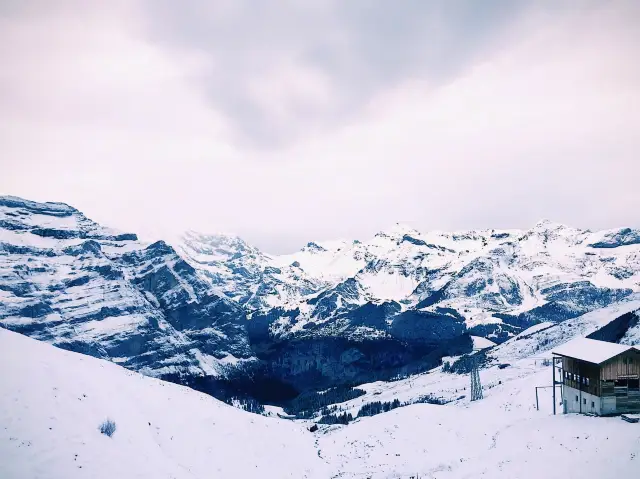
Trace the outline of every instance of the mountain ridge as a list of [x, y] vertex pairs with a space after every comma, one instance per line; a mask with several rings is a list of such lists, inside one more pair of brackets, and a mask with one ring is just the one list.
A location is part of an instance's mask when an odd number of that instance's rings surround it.
[[[504, 323], [504, 315], [519, 316], [538, 307], [549, 313], [555, 308], [557, 316], [565, 318], [586, 309], [572, 310], [571, 305], [561, 301], [571, 296], [571, 290], [581, 289], [577, 295], [600, 295], [598, 306], [605, 306], [609, 295], [613, 301], [640, 289], [640, 249], [614, 250], [634, 246], [639, 231], [625, 228], [595, 232], [574, 228], [542, 219], [530, 230], [476, 230], [453, 232], [421, 232], [404, 225], [396, 225], [388, 231], [379, 232], [369, 241], [345, 240], [330, 242], [310, 242], [298, 252], [284, 255], [269, 255], [249, 245], [252, 255], [246, 255], [239, 249], [234, 252], [234, 262], [250, 266], [263, 286], [269, 284], [270, 288], [257, 289], [238, 268], [225, 278], [226, 284], [233, 284], [234, 292], [253, 285], [248, 309], [259, 312], [279, 307], [286, 311], [300, 310], [298, 326], [290, 325], [293, 331], [309, 323], [338, 317], [350, 309], [371, 302], [396, 302], [402, 310], [431, 308], [435, 305], [456, 310], [465, 316], [469, 327]], [[201, 251], [207, 247], [207, 235], [198, 235], [200, 239], [176, 245], [193, 267], [225, 266], [224, 261], [193, 255], [193, 249]], [[219, 234], [214, 241], [224, 241]]]
[[593, 232], [542, 221], [529, 230], [491, 230], [452, 232], [422, 232], [399, 224], [367, 240], [311, 241], [297, 253], [271, 256], [238, 237], [187, 232], [179, 242], [143, 242], [134, 234], [100, 226], [71, 206], [57, 203], [39, 203], [14, 197], [0, 197], [0, 326], [73, 350], [110, 360], [137, 371], [194, 386], [213, 394], [236, 394], [257, 387], [246, 378], [260, 378], [260, 391], [276, 391], [277, 400], [307, 389], [383, 379], [423, 371], [438, 365], [443, 356], [463, 353], [472, 349], [472, 335], [486, 337], [499, 344], [540, 321], [561, 322], [623, 299], [640, 290], [640, 232], [629, 228]]

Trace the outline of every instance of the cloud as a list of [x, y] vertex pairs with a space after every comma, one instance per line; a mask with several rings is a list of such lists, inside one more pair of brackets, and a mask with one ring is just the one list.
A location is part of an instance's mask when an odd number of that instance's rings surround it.
[[[306, 140], [305, 131], [324, 131], [339, 121], [347, 121], [381, 89], [391, 87], [409, 76], [428, 76], [432, 81], [445, 82], [500, 35], [503, 27], [530, 3], [496, 0], [480, 5], [475, 2], [410, 0], [397, 9], [384, 2], [356, 1], [346, 2], [324, 0], [272, 2], [242, 0], [217, 2], [185, 1], [178, 7], [170, 0], [152, 0], [147, 3], [146, 32], [149, 38], [175, 48], [205, 51], [213, 67], [200, 79], [200, 85], [211, 103], [226, 112], [241, 144], [262, 148], [278, 147], [299, 139]], [[280, 89], [274, 93], [256, 87], [264, 84]], [[256, 97], [256, 89], [262, 94]]]
[[187, 2], [179, 9], [174, 2], [83, 4], [16, 4], [0, 12], [0, 144], [2, 149], [0, 190], [40, 200], [69, 202], [99, 221], [151, 237], [171, 235], [188, 228], [210, 231], [233, 231], [269, 251], [290, 251], [313, 239], [367, 236], [399, 220], [423, 229], [527, 227], [543, 216], [583, 227], [597, 228], [639, 224], [640, 79], [638, 22], [640, 13], [636, 2], [594, 3], [539, 4], [507, 10], [499, 1], [482, 11], [475, 2], [408, 2], [404, 10], [380, 2], [365, 11], [359, 2], [291, 2], [268, 8], [261, 2]]

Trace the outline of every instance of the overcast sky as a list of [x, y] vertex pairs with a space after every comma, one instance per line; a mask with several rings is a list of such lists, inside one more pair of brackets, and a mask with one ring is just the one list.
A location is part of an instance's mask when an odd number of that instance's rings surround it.
[[253, 0], [43, 1], [0, 0], [0, 192], [36, 200], [68, 202], [99, 222], [149, 238], [168, 237], [186, 229], [235, 233], [269, 252], [290, 252], [315, 239], [362, 238], [402, 221], [420, 230], [529, 227], [542, 217], [589, 229], [640, 225], [640, 3], [636, 1], [519, 1]]

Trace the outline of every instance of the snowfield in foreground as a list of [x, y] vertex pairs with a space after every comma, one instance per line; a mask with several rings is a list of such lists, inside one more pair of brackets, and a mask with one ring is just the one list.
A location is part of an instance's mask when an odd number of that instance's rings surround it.
[[[314, 438], [302, 425], [248, 413], [186, 388], [139, 375], [108, 362], [68, 352], [0, 328], [0, 479], [143, 478], [157, 479], [208, 478], [328, 478], [330, 474], [314, 448]], [[101, 434], [97, 428], [108, 416], [116, 422], [117, 430], [111, 438]]]
[[[104, 361], [64, 351], [0, 328], [0, 475], [1, 479], [61, 478], [355, 478], [474, 478], [478, 477], [514, 479], [635, 477], [640, 467], [640, 424], [630, 424], [615, 418], [551, 415], [551, 390], [541, 390], [539, 412], [535, 407], [534, 386], [549, 385], [551, 372], [536, 356], [519, 359], [503, 370], [494, 367], [480, 372], [485, 388], [485, 400], [470, 404], [467, 398], [444, 406], [417, 404], [358, 420], [346, 427], [324, 427], [314, 435], [305, 430], [304, 423], [257, 416], [234, 408], [189, 389], [142, 376]], [[457, 389], [464, 395], [467, 377], [435, 372], [399, 383], [419, 394], [436, 394]], [[97, 428], [108, 416], [118, 424], [112, 439], [100, 434]], [[389, 400], [392, 389], [381, 388], [375, 399]]]

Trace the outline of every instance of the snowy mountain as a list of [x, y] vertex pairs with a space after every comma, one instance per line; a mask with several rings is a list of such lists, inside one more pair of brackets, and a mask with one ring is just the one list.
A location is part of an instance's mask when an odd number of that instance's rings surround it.
[[304, 298], [330, 286], [330, 283], [310, 277], [296, 265], [275, 265], [272, 257], [263, 253], [237, 237], [221, 235], [204, 235], [191, 231], [184, 234], [181, 242], [176, 245], [177, 251], [193, 266], [204, 274], [218, 291], [251, 310], [265, 310], [285, 304], [295, 304], [301, 302]]
[[[640, 428], [619, 419], [578, 415], [553, 415], [550, 389], [539, 389], [539, 411], [536, 407], [534, 387], [550, 384], [550, 369], [543, 359], [548, 357], [550, 349], [571, 338], [599, 331], [640, 307], [640, 301], [635, 299], [570, 320], [571, 328], [542, 325], [489, 351], [495, 361], [510, 361], [510, 366], [504, 369], [492, 364], [481, 370], [485, 399], [471, 403], [465, 395], [469, 376], [436, 370], [399, 381], [361, 385], [367, 395], [335, 406], [355, 411], [366, 401], [414, 398], [426, 394], [457, 399], [445, 405], [417, 403], [371, 417], [359, 417], [347, 426], [320, 426], [316, 432], [309, 432], [310, 421], [269, 418], [241, 411], [190, 389], [133, 373], [114, 364], [59, 349], [0, 328], [0, 477], [10, 479], [45, 477], [55, 479], [88, 477], [191, 478], [214, 477], [384, 479], [407, 477], [469, 478], [480, 477], [511, 479], [633, 477], [640, 454]], [[117, 425], [111, 438], [99, 433], [98, 426], [108, 417]]]
[[0, 197], [0, 326], [37, 338], [67, 349], [110, 360], [136, 371], [188, 385], [219, 396], [248, 394], [264, 401], [284, 400], [308, 389], [369, 382], [424, 371], [439, 365], [442, 357], [466, 353], [474, 346], [471, 336], [488, 338], [497, 344], [542, 321], [559, 323], [626, 298], [640, 290], [640, 231], [627, 229], [591, 232], [543, 221], [528, 231], [419, 232], [399, 224], [367, 241], [310, 242], [297, 253], [272, 256], [236, 237], [188, 232], [173, 247], [162, 241], [150, 244], [139, 241], [135, 234], [118, 232], [91, 221], [75, 208], [60, 203], [38, 203], [13, 197]]
[[235, 302], [212, 293], [211, 284], [162, 241], [151, 244], [141, 243], [134, 234], [123, 234], [96, 224], [74, 208], [59, 203], [37, 203], [11, 197], [0, 197], [0, 326], [55, 344], [59, 347], [101, 357], [150, 375], [210, 373], [223, 366], [228, 357], [232, 362], [252, 357], [243, 329], [244, 311]]
[[465, 329], [501, 342], [524, 328], [541, 321], [562, 321], [619, 300], [640, 289], [640, 230], [623, 229], [597, 232], [584, 231], [543, 220], [529, 230], [496, 230], [449, 233], [437, 232], [422, 233], [401, 225], [380, 233], [368, 241], [311, 242], [297, 253], [279, 256], [267, 255], [238, 239], [189, 233], [177, 247], [193, 267], [207, 272], [212, 281], [256, 316], [269, 318], [271, 335], [282, 337], [305, 335], [310, 330], [321, 334], [394, 336], [394, 324], [405, 323], [411, 325], [408, 331], [403, 326], [401, 336], [421, 334], [408, 317], [429, 317], [449, 321], [452, 327], [462, 318]]

